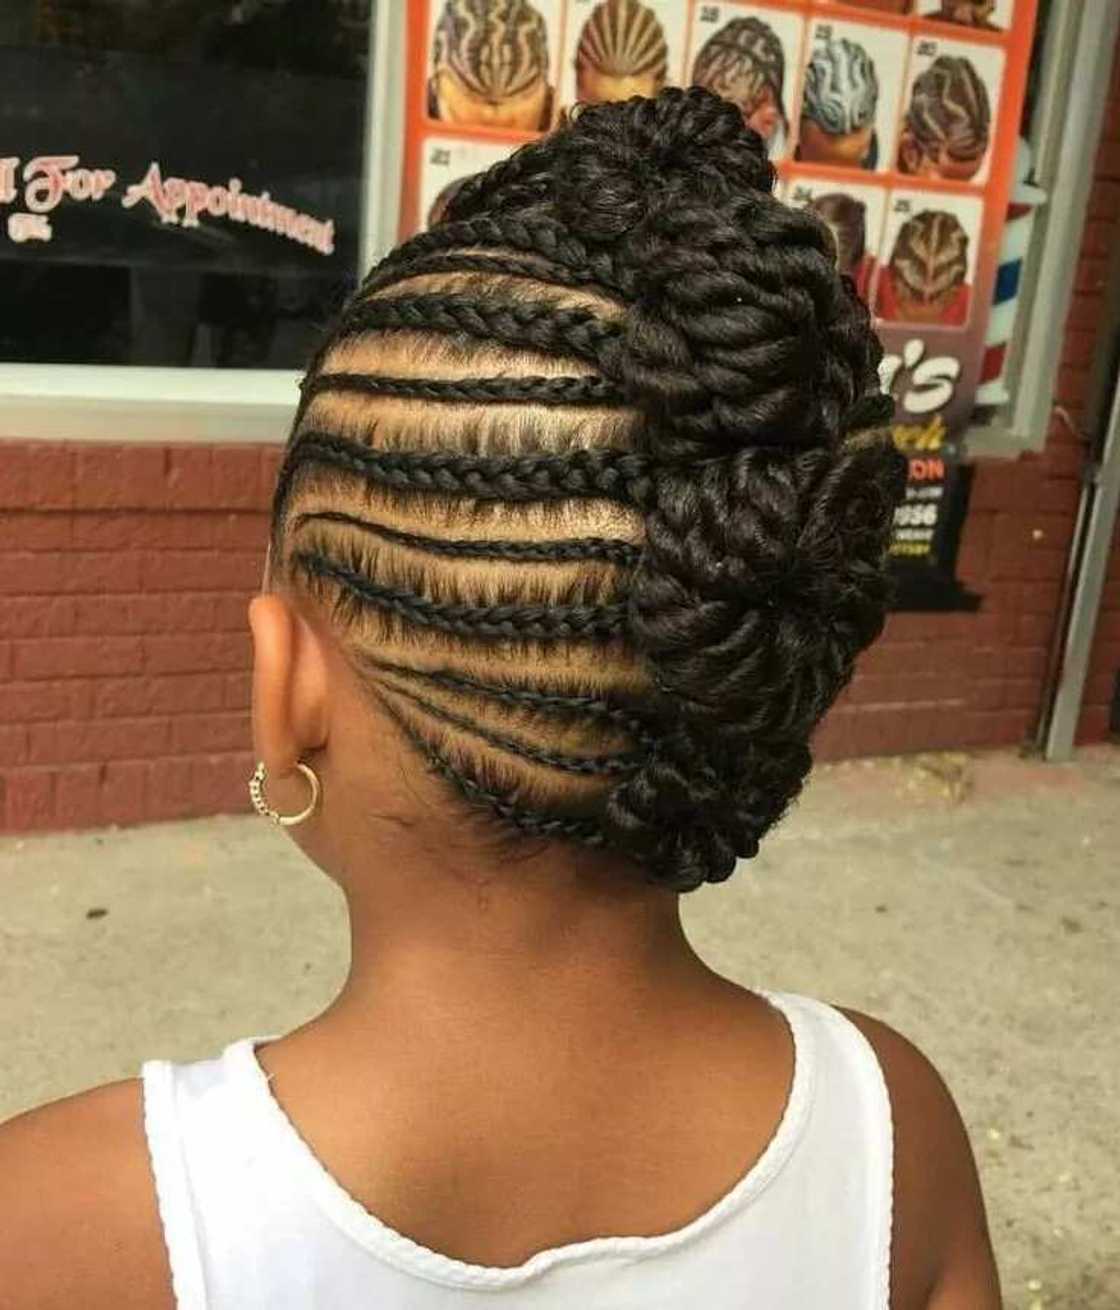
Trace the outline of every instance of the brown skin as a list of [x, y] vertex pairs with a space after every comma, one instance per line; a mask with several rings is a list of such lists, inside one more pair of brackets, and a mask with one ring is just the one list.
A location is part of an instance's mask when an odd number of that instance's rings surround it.
[[[677, 1229], [711, 1206], [760, 1155], [780, 1119], [792, 1075], [792, 1047], [784, 1021], [763, 1000], [710, 970], [693, 951], [680, 925], [677, 895], [642, 885], [629, 866], [564, 847], [497, 842], [489, 828], [469, 822], [372, 707], [322, 620], [306, 602], [271, 593], [253, 600], [255, 743], [270, 772], [269, 800], [283, 812], [302, 808], [307, 794], [294, 763], [311, 761], [323, 783], [323, 805], [293, 836], [346, 894], [351, 919], [352, 969], [339, 995], [323, 1014], [257, 1052], [279, 1100], [322, 1161], [370, 1211], [423, 1244], [471, 1262], [509, 1266], [544, 1248], [610, 1233], [652, 1234]], [[143, 1133], [139, 1082], [133, 1078], [47, 1105], [0, 1126], [0, 1281], [9, 1310], [171, 1310], [173, 1302]], [[999, 1295], [974, 1165], [958, 1112], [933, 1068], [906, 1040], [872, 1019], [852, 1014], [879, 1054], [892, 1095], [897, 1154], [893, 1310], [999, 1310]], [[470, 1206], [463, 1206], [462, 1178], [470, 1178]]]
[[874, 125], [870, 123], [858, 131], [840, 135], [834, 135], [824, 132], [814, 120], [802, 118], [799, 133], [800, 157], [802, 161], [853, 167], [860, 167], [870, 148]]
[[485, 100], [467, 91], [453, 74], [443, 69], [434, 75], [433, 85], [441, 121], [513, 131], [536, 131], [545, 126], [550, 89], [543, 78], [520, 95], [499, 100]]

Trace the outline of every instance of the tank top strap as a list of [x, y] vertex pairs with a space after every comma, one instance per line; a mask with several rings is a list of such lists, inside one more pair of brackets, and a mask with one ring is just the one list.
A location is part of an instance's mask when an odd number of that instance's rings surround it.
[[873, 1285], [872, 1310], [889, 1310], [893, 1212], [893, 1182], [894, 1166], [893, 1119], [889, 1091], [877, 1054], [860, 1028], [836, 1007], [807, 995], [754, 989], [791, 1018], [796, 1015], [803, 1029], [812, 1030], [816, 1089], [802, 1160], [823, 1181], [830, 1177], [849, 1181], [848, 1191], [854, 1201], [852, 1241], [863, 1249]]

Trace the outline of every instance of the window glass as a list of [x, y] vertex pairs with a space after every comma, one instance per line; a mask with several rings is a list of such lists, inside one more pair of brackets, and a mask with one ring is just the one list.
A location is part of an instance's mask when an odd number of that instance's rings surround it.
[[304, 364], [318, 330], [356, 280], [370, 0], [0, 0], [0, 299], [0, 361], [220, 367], [292, 368]]

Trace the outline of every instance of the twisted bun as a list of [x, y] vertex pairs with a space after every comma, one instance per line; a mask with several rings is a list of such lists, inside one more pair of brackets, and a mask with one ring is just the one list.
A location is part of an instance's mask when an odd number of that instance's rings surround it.
[[630, 587], [630, 634], [651, 666], [658, 691], [654, 745], [642, 769], [614, 789], [607, 808], [615, 837], [666, 880], [682, 888], [729, 876], [737, 856], [749, 856], [798, 791], [809, 768], [808, 735], [850, 676], [855, 655], [879, 634], [887, 600], [882, 562], [905, 461], [882, 443], [842, 451], [844, 434], [888, 421], [894, 405], [878, 388], [880, 347], [852, 283], [837, 276], [830, 234], [815, 215], [780, 204], [771, 194], [775, 174], [762, 142], [732, 105], [698, 88], [583, 111], [554, 149], [554, 207], [568, 231], [592, 250], [608, 253], [632, 299], [614, 366], [629, 398], [647, 414], [646, 447], [664, 471], [650, 483], [645, 548]]

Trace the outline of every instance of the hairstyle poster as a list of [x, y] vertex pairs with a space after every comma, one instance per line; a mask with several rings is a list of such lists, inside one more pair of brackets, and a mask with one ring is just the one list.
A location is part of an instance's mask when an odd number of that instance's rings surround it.
[[954, 581], [956, 546], [966, 506], [967, 472], [958, 455], [974, 407], [1008, 201], [1038, 0], [544, 0], [407, 0], [406, 133], [400, 215], [401, 237], [438, 222], [461, 181], [561, 123], [572, 105], [654, 94], [665, 85], [703, 84], [732, 102], [763, 140], [778, 173], [777, 193], [786, 203], [812, 209], [831, 232], [839, 265], [871, 310], [885, 348], [881, 380], [895, 401], [894, 437], [910, 461], [910, 480], [892, 543], [902, 608], [970, 608], [979, 603]]
[[871, 24], [829, 20], [814, 20], [805, 49], [798, 136], [794, 157], [799, 162], [872, 172], [890, 171], [893, 163], [903, 71], [906, 67], [909, 41], [905, 30]]
[[459, 138], [432, 136], [426, 140], [422, 166], [420, 193], [421, 203], [420, 228], [430, 228], [442, 218], [448, 204], [463, 182], [475, 173], [485, 170], [508, 154], [508, 147], [501, 142], [464, 140]]
[[810, 209], [827, 224], [835, 243], [839, 270], [852, 278], [858, 293], [865, 302], [871, 306], [877, 277], [888, 194], [883, 188], [865, 185], [856, 179], [817, 178], [806, 174], [790, 181], [783, 199], [792, 206]]
[[691, 27], [686, 82], [707, 88], [738, 105], [747, 123], [765, 139], [770, 159], [777, 161], [787, 158], [792, 151], [800, 106], [802, 55], [807, 27], [805, 15], [757, 4], [725, 3], [695, 5]]
[[635, 95], [652, 96], [666, 86], [686, 84], [685, 54], [689, 5], [678, 0], [568, 0], [560, 82], [560, 107], [562, 113], [576, 103], [600, 103], [623, 100]]

